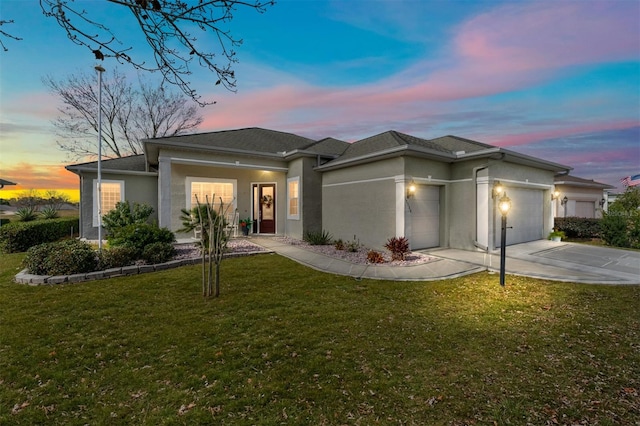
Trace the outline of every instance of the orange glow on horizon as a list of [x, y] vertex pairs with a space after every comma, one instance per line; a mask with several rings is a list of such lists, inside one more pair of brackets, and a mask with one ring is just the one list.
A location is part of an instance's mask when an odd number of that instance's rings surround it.
[[[66, 195], [71, 203], [78, 203], [80, 198], [79, 189], [35, 189], [39, 196], [43, 196], [50, 190], [62, 194]], [[7, 189], [10, 188], [16, 188], [14, 187], [6, 187], [0, 190], [0, 198], [7, 200], [20, 197], [31, 191], [31, 189]]]

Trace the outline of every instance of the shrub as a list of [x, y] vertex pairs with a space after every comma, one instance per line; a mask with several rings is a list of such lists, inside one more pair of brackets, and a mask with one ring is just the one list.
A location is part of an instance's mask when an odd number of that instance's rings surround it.
[[128, 201], [123, 202], [118, 202], [113, 210], [111, 210], [103, 216], [103, 226], [108, 233], [129, 225], [136, 224], [146, 223], [154, 210], [150, 205], [134, 202], [132, 209]]
[[101, 270], [126, 266], [132, 265], [137, 259], [137, 250], [133, 248], [121, 246], [111, 247], [107, 249], [103, 249], [99, 254], [98, 269]]
[[142, 257], [147, 263], [154, 264], [162, 263], [171, 260], [175, 253], [175, 248], [171, 243], [161, 242], [156, 242], [147, 245], [143, 250]]
[[303, 239], [311, 245], [326, 245], [330, 244], [333, 238], [332, 238], [331, 234], [324, 230], [322, 231], [310, 231], [306, 232]]
[[79, 218], [59, 218], [45, 221], [42, 220], [29, 222], [11, 222], [0, 227], [0, 250], [7, 253], [23, 252], [30, 248], [39, 244], [55, 241], [70, 235], [72, 231], [77, 232], [79, 227]]
[[385, 262], [383, 255], [381, 253], [374, 250], [370, 250], [367, 254], [367, 261], [374, 264], [383, 263]]
[[22, 207], [18, 209], [17, 209], [16, 213], [15, 213], [18, 218], [19, 221], [24, 222], [28, 222], [36, 220], [38, 216], [38, 213], [34, 207], [28, 206], [26, 207]]
[[40, 213], [41, 215], [44, 219], [54, 219], [59, 217], [58, 212], [58, 211], [55, 207], [51, 206], [47, 206], [42, 209]]
[[345, 245], [342, 239], [339, 239], [334, 241], [334, 248], [337, 250], [345, 250]]
[[348, 252], [354, 252], [352, 253], [358, 252], [361, 246], [358, 240], [355, 239], [351, 241], [347, 241], [345, 244], [345, 250]]
[[601, 224], [601, 219], [572, 217], [565, 218], [554, 218], [555, 230], [564, 232], [568, 238], [600, 238], [602, 233]]
[[628, 187], [624, 194], [609, 206], [609, 211], [604, 213], [601, 223], [603, 240], [609, 245], [627, 248], [640, 248], [640, 188], [636, 187]]
[[72, 239], [50, 243], [46, 243], [32, 247], [27, 252], [24, 262], [25, 267], [33, 274], [42, 275], [66, 275], [89, 272], [95, 271], [98, 264], [98, 258], [96, 253], [88, 243]]
[[0, 218], [0, 226], [10, 223], [10, 219], [6, 218]]
[[112, 246], [123, 246], [135, 249], [137, 258], [141, 256], [145, 247], [150, 244], [158, 242], [169, 243], [175, 242], [175, 237], [173, 233], [166, 228], [161, 228], [156, 225], [145, 223], [134, 223], [123, 227], [114, 229], [112, 233], [108, 237], [109, 244]]
[[392, 256], [392, 260], [399, 260], [401, 261], [405, 260], [405, 256], [410, 252], [409, 247], [409, 242], [407, 238], [403, 237], [394, 237], [389, 239], [384, 247], [390, 251]]

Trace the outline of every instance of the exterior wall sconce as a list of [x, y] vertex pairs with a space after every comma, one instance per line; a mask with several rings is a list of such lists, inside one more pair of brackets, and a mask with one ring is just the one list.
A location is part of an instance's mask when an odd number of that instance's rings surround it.
[[494, 184], [492, 191], [492, 198], [496, 198], [501, 197], [504, 192], [505, 189], [503, 185], [499, 181], [495, 181]]
[[606, 201], [603, 197], [599, 202], [599, 203], [600, 208], [604, 208], [603, 207], [606, 202]]
[[412, 198], [415, 196], [416, 188], [415, 184], [412, 181], [407, 188], [407, 192], [406, 197], [408, 199]]
[[559, 198], [560, 192], [556, 190], [557, 191], [554, 191], [551, 195], [551, 200], [554, 201], [552, 200], [557, 200]]
[[502, 216], [501, 221], [501, 238], [500, 261], [500, 284], [503, 288], [505, 285], [505, 273], [506, 251], [506, 242], [507, 220], [507, 216], [510, 210], [511, 206], [511, 201], [509, 197], [507, 197], [506, 192], [504, 192], [498, 203], [498, 208]]

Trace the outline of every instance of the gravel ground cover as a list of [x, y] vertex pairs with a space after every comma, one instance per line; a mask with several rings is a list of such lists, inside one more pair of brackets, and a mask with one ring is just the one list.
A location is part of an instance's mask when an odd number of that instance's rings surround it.
[[[357, 252], [352, 252], [345, 250], [337, 250], [334, 245], [312, 245], [304, 241], [299, 240], [287, 237], [277, 237], [277, 240], [292, 245], [299, 246], [303, 249], [348, 261], [355, 264], [369, 264], [367, 256], [370, 249], [361, 245]], [[385, 261], [384, 265], [399, 266], [410, 266], [434, 261], [436, 258], [416, 252], [412, 252], [405, 256], [405, 261], [392, 261], [389, 251], [381, 252]]]

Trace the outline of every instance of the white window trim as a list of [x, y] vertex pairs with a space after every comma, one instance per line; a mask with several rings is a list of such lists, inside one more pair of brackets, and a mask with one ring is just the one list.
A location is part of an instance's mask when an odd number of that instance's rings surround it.
[[[93, 178], [93, 192], [92, 196], [93, 200], [93, 211], [92, 226], [97, 228], [99, 224], [98, 221], [98, 180]], [[124, 202], [125, 198], [125, 194], [124, 190], [125, 182], [124, 180], [109, 180], [101, 179], [102, 184], [109, 183], [113, 184], [114, 183], [119, 184], [120, 188], [120, 202]], [[102, 214], [103, 218], [107, 212], [103, 210]]]
[[[294, 177], [287, 179], [287, 203], [286, 207], [287, 213], [287, 219], [294, 220], [300, 220], [301, 204], [302, 196], [301, 198], [302, 191], [301, 180], [299, 176]], [[289, 212], [291, 195], [289, 192], [289, 186], [290, 182], [297, 182], [298, 190], [297, 198], [298, 202], [297, 210], [297, 214], [293, 215]]]
[[[233, 197], [232, 206], [229, 211], [234, 211], [237, 207], [237, 180], [235, 179], [214, 178], [196, 177], [187, 176], [185, 184], [185, 204], [187, 211], [196, 206], [191, 206], [191, 188], [193, 182], [220, 183], [229, 183], [233, 185]], [[206, 200], [200, 200], [202, 204]]]

